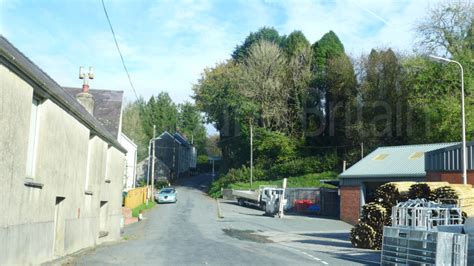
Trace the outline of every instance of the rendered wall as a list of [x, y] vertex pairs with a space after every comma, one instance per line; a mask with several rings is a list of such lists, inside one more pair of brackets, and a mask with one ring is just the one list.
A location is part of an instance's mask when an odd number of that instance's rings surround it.
[[[3, 65], [0, 65], [0, 197], [0, 256], [2, 264], [38, 264], [104, 241], [118, 239], [120, 235], [120, 215], [124, 154], [97, 137], [90, 138], [90, 130], [78, 121], [67, 112], [48, 99], [44, 99], [38, 108], [38, 127], [36, 159], [33, 181], [42, 184], [42, 188], [25, 185], [29, 127], [33, 87]], [[107, 213], [106, 225], [109, 235], [99, 239], [100, 201], [105, 199], [110, 204]], [[85, 182], [88, 171], [91, 195], [86, 194]], [[87, 163], [90, 150], [89, 171]], [[107, 178], [111, 183], [104, 183]]]

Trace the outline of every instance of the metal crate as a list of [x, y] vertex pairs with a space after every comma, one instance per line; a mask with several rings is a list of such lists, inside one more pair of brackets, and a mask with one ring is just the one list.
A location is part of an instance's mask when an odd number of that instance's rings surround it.
[[456, 265], [463, 266], [467, 265], [467, 247], [468, 235], [453, 233], [421, 230], [407, 228], [387, 227], [384, 230], [381, 258], [381, 265]]
[[401, 202], [392, 208], [392, 227], [412, 228], [422, 230], [433, 230], [436, 226], [459, 225], [462, 223], [462, 217], [460, 208], [454, 204], [445, 204], [428, 201], [424, 199], [417, 199], [413, 200], [409, 200], [405, 202]]

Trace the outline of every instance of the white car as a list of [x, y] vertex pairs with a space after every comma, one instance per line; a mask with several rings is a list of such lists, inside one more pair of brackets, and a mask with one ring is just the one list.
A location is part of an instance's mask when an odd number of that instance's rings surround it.
[[155, 194], [155, 201], [158, 203], [176, 203], [177, 201], [177, 191], [173, 188], [169, 187], [161, 189], [158, 193]]

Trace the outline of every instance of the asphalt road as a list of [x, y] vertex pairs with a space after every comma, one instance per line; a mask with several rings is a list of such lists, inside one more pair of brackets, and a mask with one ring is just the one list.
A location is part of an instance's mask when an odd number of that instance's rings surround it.
[[349, 225], [336, 220], [310, 217], [290, 216], [281, 219], [263, 216], [261, 211], [238, 206], [232, 202], [224, 201], [217, 202], [204, 194], [210, 179], [209, 174], [183, 179], [177, 187], [179, 201], [175, 204], [162, 204], [146, 213], [144, 221], [127, 226], [123, 241], [103, 245], [77, 255], [70, 261], [74, 264], [97, 265], [112, 264], [157, 265], [353, 265], [377, 263], [379, 252], [362, 251], [351, 248], [347, 240]]

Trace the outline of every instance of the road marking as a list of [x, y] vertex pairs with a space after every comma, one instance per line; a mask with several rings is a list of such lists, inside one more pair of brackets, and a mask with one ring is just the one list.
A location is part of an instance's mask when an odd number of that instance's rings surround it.
[[324, 264], [325, 265], [327, 265], [330, 264], [325, 261], [312, 255], [307, 253], [304, 251], [294, 248], [279, 244], [282, 246], [287, 248], [298, 252], [311, 258]]

